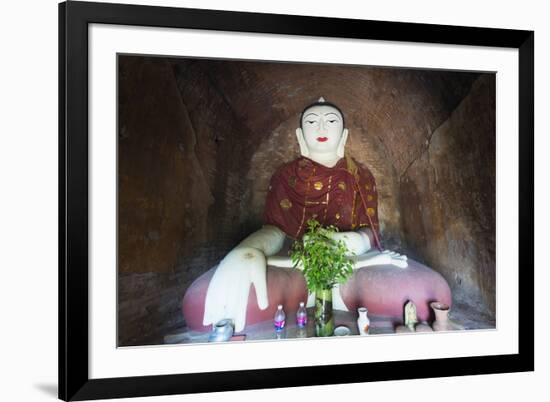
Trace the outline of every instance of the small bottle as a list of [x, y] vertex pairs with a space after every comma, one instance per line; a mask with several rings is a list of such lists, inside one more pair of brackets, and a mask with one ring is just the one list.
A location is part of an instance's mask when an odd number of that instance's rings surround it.
[[359, 316], [357, 322], [359, 333], [361, 335], [367, 335], [369, 334], [370, 322], [368, 315], [368, 311], [366, 307], [360, 307], [359, 306], [358, 311]]
[[307, 311], [305, 307], [304, 302], [300, 302], [299, 308], [296, 315], [296, 323], [299, 328], [304, 328], [307, 324]]
[[274, 318], [274, 322], [275, 330], [278, 331], [282, 331], [285, 325], [285, 322], [286, 316], [283, 310], [283, 306], [282, 305], [278, 305], [278, 309], [277, 310]]

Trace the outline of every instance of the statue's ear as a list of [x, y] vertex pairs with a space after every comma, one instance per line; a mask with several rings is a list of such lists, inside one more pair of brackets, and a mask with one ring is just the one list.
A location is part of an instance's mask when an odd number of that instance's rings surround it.
[[309, 150], [305, 141], [305, 140], [302, 129], [301, 128], [297, 128], [296, 130], [296, 134], [298, 142], [300, 148], [300, 152], [303, 157], [309, 157]]
[[337, 152], [337, 156], [343, 159], [345, 151], [345, 147], [348, 137], [348, 129], [344, 129], [342, 135], [340, 142], [338, 145]]

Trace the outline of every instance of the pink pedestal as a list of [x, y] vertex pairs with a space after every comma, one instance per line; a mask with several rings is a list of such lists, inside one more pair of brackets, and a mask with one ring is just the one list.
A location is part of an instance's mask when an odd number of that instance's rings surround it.
[[[450, 306], [452, 302], [450, 289], [444, 278], [439, 273], [409, 258], [409, 267], [402, 269], [392, 266], [380, 266], [358, 269], [347, 283], [341, 287], [342, 298], [350, 311], [355, 311], [358, 306], [366, 306], [370, 314], [391, 317], [402, 318], [404, 305], [410, 299], [416, 304], [418, 318], [422, 321], [433, 320], [429, 302], [439, 301]], [[267, 275], [269, 306], [266, 310], [260, 310], [257, 304], [255, 290], [252, 285], [250, 290], [247, 313], [246, 325], [272, 319], [278, 304], [283, 304], [285, 312], [296, 312], [300, 301], [307, 301], [307, 290], [305, 281], [300, 271], [268, 266]], [[209, 282], [216, 268], [215, 266], [193, 282], [185, 294], [182, 305], [183, 314], [189, 329], [197, 331], [210, 331], [211, 325], [203, 326], [204, 304]]]

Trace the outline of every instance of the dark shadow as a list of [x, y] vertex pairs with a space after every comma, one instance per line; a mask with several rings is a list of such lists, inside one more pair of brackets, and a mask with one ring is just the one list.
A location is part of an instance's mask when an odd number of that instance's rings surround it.
[[34, 384], [34, 387], [38, 389], [44, 393], [45, 394], [57, 399], [58, 395], [58, 386], [59, 385], [50, 383], [48, 384]]

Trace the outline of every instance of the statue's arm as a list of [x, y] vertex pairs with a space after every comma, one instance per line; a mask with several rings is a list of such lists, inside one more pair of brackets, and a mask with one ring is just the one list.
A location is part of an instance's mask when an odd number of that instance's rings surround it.
[[[341, 232], [334, 233], [335, 240], [340, 240], [344, 242], [348, 250], [347, 256], [350, 257], [366, 254], [371, 248], [371, 242], [368, 234], [369, 228], [363, 228], [357, 231]], [[294, 268], [294, 264], [292, 262], [290, 257], [280, 256], [269, 256], [266, 264], [284, 268]], [[284, 241], [284, 234], [283, 239]]]
[[285, 233], [280, 229], [273, 225], [264, 225], [262, 228], [248, 236], [235, 247], [235, 249], [250, 247], [259, 250], [267, 257], [277, 254], [281, 249], [283, 245], [285, 237]]
[[360, 230], [354, 231], [338, 232], [333, 235], [333, 238], [338, 241], [343, 241], [347, 248], [348, 249], [347, 256], [356, 256], [364, 254], [371, 250], [372, 246], [369, 234], [370, 229], [366, 228], [361, 228]]

